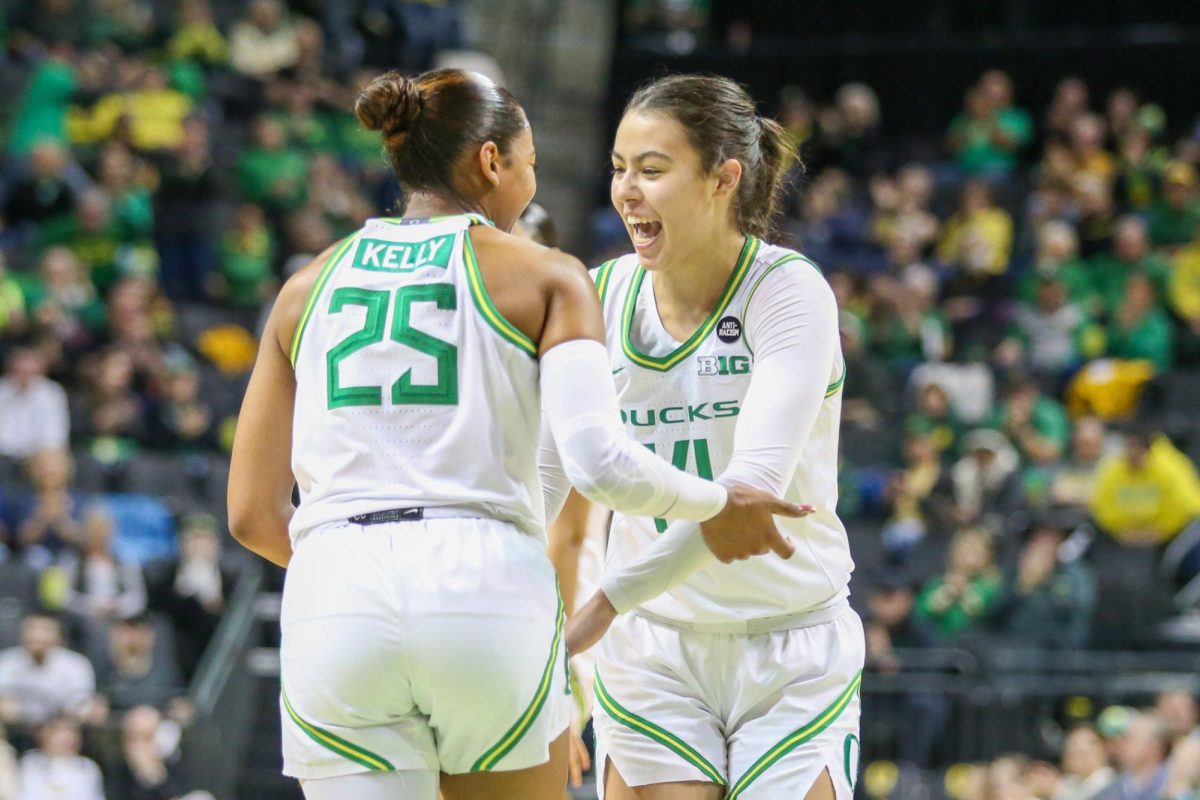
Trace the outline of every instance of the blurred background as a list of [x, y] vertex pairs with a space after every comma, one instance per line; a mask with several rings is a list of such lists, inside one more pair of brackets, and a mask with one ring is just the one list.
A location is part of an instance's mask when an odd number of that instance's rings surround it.
[[819, 262], [838, 295], [846, 360], [840, 506], [857, 563], [853, 599], [868, 625], [864, 709], [858, 790], [860, 797], [983, 800], [1200, 797], [1200, 484], [1195, 463], [1200, 454], [1200, 9], [1167, 0], [1004, 0], [837, 3], [745, 0], [0, 0], [0, 722], [0, 798], [273, 800], [300, 796], [279, 773], [277, 622], [281, 574], [239, 551], [224, 527], [224, 496], [231, 437], [261, 323], [282, 280], [338, 238], [391, 207], [396, 195], [375, 135], [359, 129], [350, 110], [358, 85], [381, 70], [465, 65], [502, 79], [529, 110], [539, 152], [539, 196], [559, 245], [594, 265], [628, 249], [624, 231], [607, 202], [607, 147], [626, 97], [641, 81], [673, 71], [708, 71], [739, 79], [788, 128], [806, 162], [792, 179], [779, 238]]

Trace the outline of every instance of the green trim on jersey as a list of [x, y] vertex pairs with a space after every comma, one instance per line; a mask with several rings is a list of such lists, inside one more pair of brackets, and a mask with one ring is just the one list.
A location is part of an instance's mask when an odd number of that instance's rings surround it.
[[606, 299], [607, 291], [613, 269], [615, 264], [618, 259], [613, 259], [604, 263], [597, 269], [596, 284], [602, 307], [603, 307]]
[[294, 710], [287, 698], [286, 692], [281, 690], [281, 696], [284, 707], [292, 721], [310, 738], [319, 745], [339, 755], [374, 771], [395, 771], [395, 767], [384, 758], [303, 720]]
[[[470, 212], [460, 214], [444, 215], [423, 219], [422, 221], [428, 223], [439, 223], [462, 217], [466, 217], [474, 224], [484, 224], [495, 228], [495, 223], [491, 220], [479, 214]], [[393, 225], [411, 225], [415, 224], [413, 219], [408, 219], [401, 217], [381, 217], [377, 220]]]
[[843, 387], [848, 368], [844, 358], [843, 359], [843, 368], [839, 378], [835, 381], [827, 386], [825, 397], [827, 398], [832, 396], [838, 392]]
[[534, 697], [528, 706], [511, 728], [472, 765], [470, 772], [476, 772], [489, 770], [515, 747], [527, 732], [543, 707], [549, 694], [558, 653], [563, 635], [565, 616], [565, 608], [561, 595], [556, 588], [558, 596], [555, 634], [552, 642], [550, 654]]
[[[778, 260], [769, 265], [755, 280], [748, 293], [742, 311], [742, 320], [746, 320], [752, 299], [759, 287], [769, 274], [779, 267], [798, 261], [806, 262], [823, 275], [823, 272], [817, 264], [806, 257], [796, 253], [789, 253]], [[746, 346], [753, 357], [754, 352], [747, 338]]]
[[311, 289], [303, 310], [293, 334], [289, 355], [289, 359], [294, 369], [296, 363], [301, 339], [313, 312], [318, 298], [339, 261], [356, 238], [358, 234], [353, 234], [342, 241], [336, 248], [326, 261]]
[[748, 236], [737, 263], [719, 300], [707, 318], [685, 343], [668, 355], [660, 357], [650, 356], [640, 352], [632, 342], [631, 332], [634, 308], [646, 271], [640, 264], [635, 271], [628, 288], [621, 322], [623, 351], [629, 359], [640, 366], [653, 370], [665, 372], [681, 362], [697, 349], [712, 331], [747, 275], [761, 244], [757, 238]]
[[499, 336], [536, 359], [538, 354], [538, 349], [531, 339], [505, 319], [491, 301], [480, 273], [476, 255], [468, 232], [464, 237], [464, 259], [468, 281], [473, 299], [480, 314]]
[[597, 668], [595, 675], [595, 692], [598, 703], [613, 720], [661, 744], [674, 752], [703, 773], [713, 782], [721, 786], [727, 785], [727, 780], [714, 766], [697, 751], [677, 736], [657, 725], [627, 710], [613, 699], [606, 689]]
[[862, 673], [861, 670], [837, 699], [811, 722], [788, 735], [757, 760], [734, 785], [727, 796], [726, 800], [736, 800], [747, 787], [770, 767], [794, 749], [815, 737], [833, 724], [848, 706], [861, 685]]

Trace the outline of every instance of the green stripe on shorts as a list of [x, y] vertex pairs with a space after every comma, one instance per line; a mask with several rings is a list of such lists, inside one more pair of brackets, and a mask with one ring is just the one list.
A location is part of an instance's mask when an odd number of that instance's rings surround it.
[[295, 711], [288, 700], [286, 693], [281, 690], [283, 704], [290, 718], [306, 735], [319, 745], [341, 756], [357, 763], [373, 771], [395, 771], [395, 767], [384, 758], [303, 720]]
[[527, 732], [545, 704], [551, 685], [558, 651], [562, 640], [565, 615], [563, 600], [558, 594], [556, 627], [550, 654], [534, 697], [523, 713], [508, 731], [472, 765], [471, 772], [476, 772], [489, 770], [515, 747]]
[[615, 721], [661, 744], [674, 752], [703, 773], [714, 783], [724, 786], [727, 782], [724, 776], [706, 759], [696, 750], [677, 736], [657, 725], [629, 711], [614, 700], [608, 692], [597, 669], [595, 676], [595, 692], [597, 700], [606, 713]]
[[788, 735], [757, 760], [735, 784], [727, 796], [726, 800], [736, 800], [747, 787], [771, 766], [797, 747], [812, 739], [833, 724], [849, 704], [861, 685], [861, 670], [837, 699], [811, 722]]

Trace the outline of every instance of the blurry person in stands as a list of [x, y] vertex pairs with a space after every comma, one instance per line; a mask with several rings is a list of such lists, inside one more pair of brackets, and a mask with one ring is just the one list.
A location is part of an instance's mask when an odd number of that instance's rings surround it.
[[64, 347], [73, 352], [83, 351], [91, 344], [97, 331], [103, 327], [105, 320], [104, 306], [79, 257], [71, 250], [61, 245], [45, 248], [40, 259], [38, 277], [25, 283], [29, 310], [38, 330], [46, 332], [62, 342]]
[[951, 514], [959, 525], [968, 525], [985, 520], [999, 521], [1022, 504], [1021, 487], [1018, 474], [1019, 456], [1002, 432], [980, 428], [967, 434], [962, 439], [961, 450], [963, 454], [951, 469], [954, 504]]
[[198, 300], [204, 297], [206, 281], [215, 264], [215, 256], [212, 244], [215, 212], [221, 196], [217, 175], [212, 163], [208, 125], [201, 117], [191, 117], [183, 121], [181, 142], [178, 149], [161, 157], [160, 184], [153, 196], [155, 244], [160, 256], [160, 271], [163, 288], [172, 300]]
[[842, 412], [843, 424], [874, 431], [879, 430], [884, 423], [893, 419], [898, 411], [898, 392], [891, 372], [883, 362], [866, 349], [865, 340], [866, 331], [864, 323], [854, 314], [844, 311], [838, 316], [843, 355], [846, 363], [846, 379], [843, 387]]
[[1089, 316], [1097, 314], [1102, 309], [1092, 285], [1088, 265], [1079, 259], [1079, 240], [1077, 232], [1070, 224], [1056, 218], [1043, 223], [1038, 229], [1033, 267], [1020, 278], [1017, 285], [1017, 301], [1030, 306], [1035, 305], [1038, 301], [1039, 290], [1043, 279], [1052, 278], [1060, 282], [1066, 291], [1066, 302], [1075, 306]]
[[1110, 182], [1115, 170], [1115, 162], [1111, 154], [1104, 150], [1105, 126], [1103, 119], [1095, 114], [1087, 113], [1079, 116], [1072, 125], [1070, 131], [1070, 151], [1074, 162], [1075, 178], [1091, 177]]
[[13, 339], [25, 332], [27, 327], [26, 301], [25, 294], [20, 285], [9, 273], [5, 255], [0, 250], [0, 340], [7, 339]]
[[1141, 275], [1149, 279], [1153, 288], [1153, 301], [1158, 302], [1166, 300], [1170, 271], [1169, 264], [1151, 251], [1145, 221], [1138, 216], [1128, 215], [1117, 220], [1111, 250], [1094, 256], [1089, 266], [1089, 272], [1099, 297], [1102, 309], [1110, 315], [1116, 314], [1127, 292], [1127, 283], [1134, 275]]
[[1164, 436], [1145, 427], [1137, 427], [1126, 434], [1122, 451], [1103, 459], [1098, 469], [1090, 508], [1092, 515], [1103, 531], [1121, 544], [1131, 547], [1152, 547], [1166, 544], [1200, 517], [1200, 478], [1193, 463]]
[[819, 115], [821, 159], [828, 158], [830, 163], [844, 169], [858, 179], [887, 168], [888, 154], [881, 127], [881, 113], [878, 97], [874, 90], [866, 84], [854, 82], [845, 84], [838, 89], [832, 106], [822, 110]]
[[153, 570], [152, 593], [154, 607], [168, 615], [174, 627], [177, 659], [185, 677], [191, 677], [218, 624], [235, 581], [234, 573], [222, 563], [221, 531], [215, 518], [207, 514], [194, 514], [185, 517], [180, 526], [180, 554], [177, 560]]
[[16, 751], [7, 740], [4, 726], [0, 722], [0, 800], [20, 800], [19, 793], [19, 767]]
[[180, 698], [184, 690], [183, 680], [173, 655], [168, 648], [157, 646], [157, 631], [148, 616], [143, 615], [119, 621], [110, 627], [108, 635], [108, 653], [97, 671], [97, 687], [112, 712], [122, 713], [138, 705], [150, 705], [160, 708], [175, 707], [174, 702]]
[[233, 226], [221, 237], [218, 249], [218, 271], [209, 277], [210, 294], [225, 305], [237, 308], [257, 309], [269, 299], [279, 286], [273, 270], [275, 244], [273, 235], [260, 207], [244, 203], [237, 211]]
[[77, 189], [65, 175], [70, 162], [68, 152], [59, 144], [50, 140], [43, 140], [34, 145], [29, 156], [28, 171], [25, 175], [10, 177], [2, 208], [2, 217], [6, 227], [18, 227], [35, 225], [70, 214], [74, 210], [78, 197]]
[[1171, 309], [1181, 322], [1178, 344], [1182, 361], [1193, 364], [1200, 360], [1200, 225], [1196, 225], [1190, 242], [1178, 250], [1173, 257], [1169, 290], [1169, 297]]
[[1032, 122], [1024, 111], [1012, 107], [1012, 84], [1006, 73], [994, 69], [985, 74], [978, 82], [967, 89], [963, 111], [952, 120], [947, 135], [947, 145], [962, 170], [970, 175], [1001, 176], [1009, 174], [1016, 168], [1019, 151], [1029, 140], [1032, 133]]
[[1160, 692], [1155, 701], [1155, 712], [1167, 728], [1170, 739], [1176, 744], [1187, 737], [1200, 735], [1200, 712], [1195, 694], [1184, 687]]
[[1067, 734], [1063, 745], [1061, 765], [1063, 777], [1059, 792], [1052, 800], [1096, 800], [1106, 788], [1112, 784], [1117, 775], [1109, 764], [1104, 741], [1091, 725], [1081, 725], [1074, 728]]
[[265, 80], [284, 70], [296, 65], [300, 56], [300, 48], [296, 29], [289, 17], [286, 6], [278, 0], [255, 0], [245, 9], [248, 13], [234, 24], [230, 32], [229, 47], [230, 62], [235, 71], [249, 77]]
[[22, 800], [105, 800], [105, 796], [101, 771], [95, 762], [81, 755], [82, 738], [78, 722], [66, 717], [55, 717], [42, 724], [38, 732], [38, 748], [23, 755], [21, 763]]
[[986, 181], [976, 179], [965, 182], [961, 193], [958, 211], [947, 220], [937, 247], [938, 260], [954, 269], [947, 291], [954, 295], [969, 295], [979, 291], [1008, 270], [1013, 240], [1013, 222], [1010, 213], [993, 205], [991, 191]]
[[4, 374], [0, 379], [0, 440], [0, 457], [23, 459], [43, 450], [65, 448], [68, 442], [69, 420], [66, 394], [61, 386], [45, 376], [47, 365], [42, 355], [33, 347], [19, 346], [10, 350]]
[[1046, 471], [1046, 500], [1048, 504], [1086, 511], [1093, 495], [1096, 473], [1104, 455], [1107, 441], [1107, 431], [1103, 422], [1098, 417], [1088, 416], [1075, 421], [1072, 434], [1070, 451], [1061, 463], [1048, 467]]
[[100, 652], [96, 645], [105, 637], [108, 624], [143, 613], [146, 607], [146, 590], [140, 567], [135, 563], [122, 560], [113, 552], [114, 519], [103, 506], [96, 504], [85, 509], [83, 520], [83, 542], [80, 551], [68, 554], [62, 561], [68, 582], [66, 608], [83, 624], [84, 638], [90, 652]]
[[1044, 122], [1045, 130], [1048, 137], [1063, 142], [1067, 141], [1076, 119], [1087, 112], [1089, 107], [1089, 91], [1086, 83], [1078, 77], [1069, 77], [1061, 80], [1057, 85]]
[[1192, 240], [1195, 231], [1200, 222], [1200, 203], [1196, 191], [1197, 179], [1195, 166], [1185, 161], [1179, 160], [1168, 163], [1163, 170], [1161, 196], [1152, 206], [1148, 215], [1148, 227], [1151, 243], [1156, 248], [1162, 248], [1170, 252]]
[[930, 531], [938, 531], [943, 527], [949, 502], [945, 494], [945, 471], [934, 438], [931, 434], [910, 432], [904, 440], [904, 468], [893, 473], [886, 490], [886, 496], [890, 506], [889, 518], [882, 530], [883, 544], [890, 560], [901, 562]]
[[142, 705], [131, 709], [121, 719], [121, 761], [110, 773], [107, 785], [109, 797], [122, 800], [213, 800], [212, 795], [202, 791], [190, 791], [191, 785], [182, 773], [179, 764], [168, 760], [170, 747], [162, 735], [163, 721], [161, 714], [155, 707]]
[[26, 616], [22, 622], [18, 646], [0, 651], [0, 722], [17, 731], [27, 733], [53, 717], [67, 715], [78, 718], [87, 713], [94, 694], [95, 680], [93, 667], [86, 657], [63, 647], [61, 626], [55, 618], [35, 612]]
[[1066, 286], [1055, 276], [1038, 277], [1034, 302], [1017, 304], [1009, 339], [1023, 350], [1022, 362], [1035, 374], [1055, 384], [1072, 368], [1078, 365], [1089, 345], [1088, 334], [1094, 332], [1099, 333], [1099, 329], [1089, 323], [1088, 316], [1084, 309], [1070, 302]]
[[956, 534], [951, 541], [946, 571], [926, 582], [917, 599], [915, 616], [933, 629], [940, 641], [952, 642], [977, 631], [993, 612], [1001, 592], [1001, 575], [995, 564], [992, 540], [986, 531], [976, 528], [967, 528]]
[[[913, 584], [898, 571], [890, 570], [879, 582], [871, 585], [865, 622], [866, 662], [871, 669], [885, 673], [898, 673], [903, 666], [903, 658], [895, 650], [935, 647], [939, 640], [930, 627], [914, 615], [914, 599]], [[927, 692], [908, 692], [896, 698], [875, 698], [870, 706], [873, 719], [876, 714], [887, 715], [888, 709], [902, 721], [898, 736], [899, 760], [922, 767], [932, 766], [933, 749], [942, 731], [950, 706], [944, 696]]]
[[200, 377], [190, 357], [184, 351], [177, 351], [164, 358], [165, 371], [161, 378], [160, 396], [154, 404], [148, 427], [152, 444], [159, 449], [172, 451], [191, 452], [214, 450], [217, 445], [217, 427], [211, 407], [200, 399]]
[[1015, 446], [1019, 455], [1027, 463], [1037, 465], [1052, 464], [1060, 458], [1069, 441], [1070, 425], [1067, 415], [1060, 403], [1043, 392], [1035, 380], [1027, 376], [1017, 376], [1010, 381], [1004, 401], [996, 406], [986, 423], [990, 427], [1003, 432]]
[[39, 571], [61, 560], [83, 543], [82, 514], [82, 500], [71, 490], [74, 462], [67, 449], [52, 449], [39, 452], [27, 463], [32, 491], [18, 510], [16, 529], [17, 545], [25, 561]]
[[957, 452], [959, 440], [963, 432], [963, 427], [953, 406], [946, 390], [941, 384], [931, 381], [918, 389], [916, 409], [908, 416], [905, 423], [906, 431], [910, 434], [931, 435], [940, 456], [946, 461]]
[[1096, 599], [1095, 579], [1090, 569], [1076, 558], [1064, 558], [1063, 545], [1069, 534], [1064, 520], [1048, 514], [1030, 527], [1018, 556], [1015, 572], [1005, 583], [1005, 588], [994, 612], [999, 631], [1012, 645], [1050, 649], [1082, 648], [1088, 643]]
[[1137, 713], [1120, 739], [1116, 749], [1116, 761], [1120, 772], [1115, 782], [1105, 791], [1098, 796], [1098, 800], [1161, 800], [1168, 776], [1166, 758], [1171, 744], [1168, 731], [1162, 720], [1150, 711]]
[[77, 399], [75, 407], [79, 435], [93, 452], [111, 450], [121, 457], [135, 451], [139, 442], [145, 438], [144, 430], [146, 421], [142, 399], [136, 391], [137, 364], [129, 351], [114, 346], [93, 355], [81, 367], [80, 371], [86, 381], [82, 395]]
[[1113, 310], [1107, 330], [1107, 350], [1109, 356], [1129, 360], [1148, 360], [1159, 373], [1169, 370], [1174, 362], [1174, 332], [1169, 318], [1156, 295], [1155, 287], [1150, 277], [1143, 274], [1132, 274], [1124, 284], [1122, 300]]

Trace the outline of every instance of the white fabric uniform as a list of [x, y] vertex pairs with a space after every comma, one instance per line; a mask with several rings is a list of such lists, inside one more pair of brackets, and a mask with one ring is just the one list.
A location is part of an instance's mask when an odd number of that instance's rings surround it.
[[[622, 618], [599, 646], [596, 719], [601, 748], [632, 786], [665, 781], [709, 780], [730, 785], [729, 797], [802, 797], [823, 768], [828, 768], [840, 798], [849, 798], [857, 767], [858, 685], [864, 658], [862, 626], [845, 601], [852, 564], [844, 528], [836, 515], [840, 389], [844, 376], [833, 295], [816, 266], [795, 252], [749, 238], [715, 310], [686, 343], [676, 342], [662, 326], [653, 297], [652, 279], [631, 254], [602, 266], [596, 277], [604, 308], [611, 365], [627, 432], [663, 457], [704, 477], [741, 481], [783, 494], [788, 501], [815, 505], [815, 513], [802, 519], [777, 519], [780, 530], [797, 544], [797, 554], [786, 561], [772, 554], [724, 566], [708, 554], [693, 525], [614, 514], [603, 588], [620, 612], [639, 605], [638, 616]], [[630, 590], [622, 578], [638, 574], [639, 558], [672, 539], [687, 542], [698, 561], [658, 597]]]
[[[536, 458], [540, 417], [537, 348], [497, 313], [486, 293], [465, 231], [485, 220], [465, 215], [424, 221], [372, 220], [335, 250], [316, 282], [294, 336], [291, 354], [297, 385], [293, 430], [293, 466], [302, 498], [289, 529], [295, 547], [284, 590], [281, 646], [284, 773], [303, 779], [321, 779], [371, 770], [441, 770], [451, 773], [529, 768], [547, 761], [549, 744], [566, 728], [570, 710], [562, 632], [563, 613], [551, 564], [544, 554], [543, 503]], [[383, 524], [355, 524], [350, 517], [405, 508], [425, 509]]]

